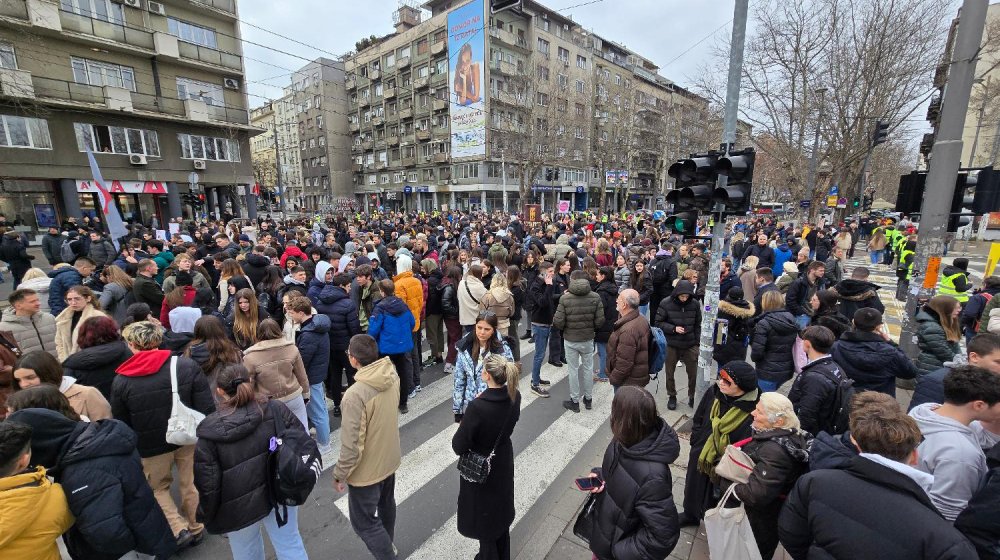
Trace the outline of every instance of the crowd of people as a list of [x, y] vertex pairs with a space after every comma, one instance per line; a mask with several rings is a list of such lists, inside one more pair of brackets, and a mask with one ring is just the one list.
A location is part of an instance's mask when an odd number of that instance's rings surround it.
[[[0, 488], [0, 516], [0, 552], [3, 557], [59, 558], [58, 536], [71, 558], [117, 558], [131, 551], [163, 559], [202, 542], [207, 534], [225, 534], [235, 559], [264, 559], [263, 530], [282, 559], [306, 558], [295, 501], [275, 499], [276, 439], [326, 458], [339, 446], [332, 474], [335, 490], [347, 493], [352, 527], [375, 559], [395, 559], [395, 474], [401, 463], [399, 418], [422, 393], [425, 370], [440, 364], [453, 381], [454, 453], [459, 457], [458, 531], [479, 543], [481, 560], [511, 558], [510, 528], [515, 518], [513, 434], [520, 416], [520, 376], [539, 400], [552, 397], [553, 385], [541, 375], [545, 363], [568, 372], [560, 404], [573, 414], [587, 414], [602, 383], [612, 386], [611, 441], [595, 477], [590, 546], [595, 558], [665, 558], [677, 543], [682, 525], [697, 525], [724, 496], [744, 504], [761, 558], [771, 558], [780, 543], [793, 558], [999, 558], [1000, 528], [995, 520], [1000, 470], [1000, 318], [1000, 277], [990, 276], [976, 290], [963, 257], [945, 268], [939, 291], [915, 315], [920, 353], [913, 361], [891, 340], [879, 285], [868, 280], [872, 271], [894, 271], [904, 289], [911, 274], [917, 232], [908, 224], [860, 220], [838, 226], [740, 218], [726, 225], [713, 353], [718, 380], [696, 403], [699, 344], [711, 256], [706, 239], [682, 239], [645, 214], [598, 218], [581, 212], [526, 225], [517, 215], [452, 213], [349, 215], [284, 222], [263, 218], [255, 224], [192, 221], [168, 236], [134, 224], [125, 238], [111, 241], [96, 224], [68, 222], [42, 236], [42, 253], [51, 270], [34, 267], [23, 234], [4, 233], [0, 250], [16, 285], [0, 318]], [[669, 411], [682, 407], [694, 419], [683, 497], [674, 498], [669, 465], [681, 455], [679, 440], [645, 386], [663, 374]], [[730, 480], [716, 471], [733, 446], [754, 462], [746, 480]], [[178, 435], [179, 408], [201, 422], [188, 441]], [[908, 414], [896, 400], [896, 386], [916, 387]], [[862, 246], [870, 256], [871, 267], [847, 265]], [[331, 439], [331, 417], [340, 419], [339, 442]]]

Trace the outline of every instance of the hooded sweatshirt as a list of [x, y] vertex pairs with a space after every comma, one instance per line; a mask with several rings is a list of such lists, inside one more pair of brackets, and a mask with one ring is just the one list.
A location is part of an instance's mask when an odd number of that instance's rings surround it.
[[941, 405], [934, 403], [926, 403], [911, 410], [909, 414], [917, 423], [924, 438], [917, 450], [919, 462], [917, 468], [934, 476], [934, 483], [929, 493], [932, 501], [946, 519], [952, 522], [964, 510], [973, 494], [979, 489], [988, 469], [985, 456], [981, 448], [975, 431], [968, 426], [934, 412]]
[[384, 357], [368, 365], [362, 367], [355, 373], [355, 383], [348, 388], [342, 398], [341, 452], [334, 470], [334, 476], [337, 481], [346, 482], [352, 486], [369, 486], [382, 481], [398, 469], [401, 461], [401, 452], [398, 423], [399, 379], [389, 358]]
[[388, 355], [409, 352], [413, 349], [412, 333], [415, 322], [412, 312], [403, 300], [395, 296], [390, 296], [380, 300], [375, 306], [369, 320], [368, 333], [377, 341], [380, 353]]
[[57, 560], [61, 558], [56, 542], [59, 537], [74, 524], [74, 519], [68, 508], [67, 499], [61, 485], [50, 482], [44, 468], [38, 466], [37, 470], [27, 471], [0, 479], [0, 520], [0, 557], [14, 559]]

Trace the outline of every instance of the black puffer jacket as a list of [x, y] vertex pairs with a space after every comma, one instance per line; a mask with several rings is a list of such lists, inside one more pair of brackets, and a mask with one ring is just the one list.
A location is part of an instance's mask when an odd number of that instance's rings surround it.
[[597, 284], [595, 291], [600, 297], [602, 302], [605, 318], [604, 322], [597, 331], [595, 341], [601, 343], [606, 343], [609, 339], [619, 315], [616, 306], [616, 302], [618, 294], [618, 289], [612, 278], [606, 278], [604, 281]]
[[657, 430], [638, 443], [627, 449], [615, 440], [608, 446], [599, 473], [605, 481], [605, 489], [597, 497], [595, 521], [590, 548], [599, 560], [642, 560], [652, 558], [666, 558], [678, 542], [680, 528], [672, 491], [670, 464], [678, 458], [680, 451], [678, 436], [672, 428], [661, 419]]
[[248, 253], [245, 260], [242, 264], [242, 268], [249, 280], [252, 286], [258, 286], [264, 278], [267, 268], [271, 263], [270, 259], [266, 256], [253, 253]]
[[459, 305], [457, 297], [457, 286], [451, 278], [444, 278], [441, 282], [437, 289], [441, 303], [442, 311], [442, 315], [446, 318], [459, 318]]
[[427, 300], [425, 309], [426, 315], [442, 315], [443, 311], [440, 291], [437, 289], [443, 279], [443, 275], [440, 269], [436, 269], [426, 276], [427, 288]]
[[800, 421], [801, 428], [811, 434], [817, 434], [821, 431], [833, 432], [831, 423], [836, 403], [837, 383], [845, 374], [831, 356], [827, 355], [816, 360], [803, 367], [801, 374], [797, 377], [790, 390], [788, 396], [794, 406], [795, 412]]
[[747, 340], [753, 331], [752, 325], [755, 308], [753, 304], [742, 299], [735, 301], [723, 300], [719, 302], [718, 318], [728, 320], [727, 336], [724, 344], [715, 344], [713, 351], [713, 358], [720, 366], [734, 360], [746, 361]]
[[194, 481], [199, 493], [198, 520], [204, 523], [209, 533], [220, 534], [242, 529], [262, 519], [271, 513], [272, 506], [268, 488], [270, 479], [268, 472], [269, 441], [276, 433], [272, 413], [279, 410], [286, 429], [303, 430], [302, 425], [285, 405], [273, 398], [268, 404], [261, 406], [254, 402], [236, 409], [223, 409], [208, 416], [198, 427], [194, 463]]
[[790, 312], [783, 310], [774, 310], [762, 314], [755, 323], [754, 332], [751, 343], [751, 358], [757, 369], [758, 378], [768, 381], [783, 383], [791, 378], [795, 370], [793, 355], [793, 348], [799, 329], [794, 317]]
[[78, 351], [70, 355], [63, 361], [64, 375], [76, 378], [77, 383], [97, 388], [106, 399], [110, 399], [112, 384], [116, 376], [116, 369], [129, 358], [132, 354], [124, 341], [120, 340], [100, 345], [89, 347]]
[[778, 529], [778, 518], [786, 496], [800, 476], [808, 472], [809, 452], [813, 438], [807, 433], [779, 428], [757, 433], [741, 449], [753, 460], [755, 465], [747, 483], [737, 485], [735, 495], [743, 501], [756, 542], [763, 558], [772, 558], [779, 542]]
[[[116, 370], [119, 375], [113, 381], [110, 402], [114, 418], [122, 421], [134, 430], [138, 438], [137, 447], [141, 457], [146, 458], [177, 450], [178, 446], [166, 442], [166, 429], [172, 406], [172, 397], [170, 371], [171, 356], [169, 350], [152, 350], [140, 352], [128, 359]], [[214, 400], [209, 390], [208, 382], [199, 365], [189, 358], [177, 357], [177, 369], [178, 392], [184, 404], [204, 414], [209, 414], [215, 411]]]
[[50, 475], [63, 486], [75, 523], [66, 536], [67, 549], [75, 560], [114, 560], [133, 550], [162, 558], [170, 556], [176, 548], [174, 535], [147, 482], [136, 447], [136, 434], [122, 422], [110, 419], [89, 423], [72, 421], [57, 412], [45, 409], [25, 409], [12, 414], [9, 420], [27, 424], [33, 428], [32, 441], [33, 462], [46, 467]]
[[326, 284], [318, 296], [313, 302], [316, 311], [325, 315], [330, 319], [330, 326], [329, 333], [331, 350], [346, 350], [351, 337], [361, 332], [358, 310], [346, 291], [342, 287]]
[[[700, 333], [701, 315], [701, 304], [694, 296], [694, 289], [690, 282], [681, 279], [677, 284], [668, 298], [663, 299], [655, 315], [655, 326], [662, 329], [666, 338], [667, 346], [684, 349], [698, 345]], [[685, 294], [689, 296], [687, 302], [681, 303], [679, 296]], [[685, 332], [681, 334], [676, 332], [677, 326], [685, 328]]]
[[849, 320], [853, 320], [854, 315], [858, 309], [867, 308], [873, 308], [884, 314], [885, 308], [878, 294], [879, 286], [870, 282], [849, 278], [839, 281], [832, 289], [839, 296], [840, 306], [840, 313]]
[[923, 488], [906, 475], [859, 456], [832, 468], [815, 471], [802, 476], [789, 494], [779, 518], [780, 541], [788, 554], [796, 560], [858, 559], [901, 560], [973, 560], [977, 558], [975, 549], [961, 533], [940, 515]]
[[843, 367], [844, 371], [854, 382], [854, 387], [858, 390], [868, 390], [880, 392], [895, 396], [895, 379], [914, 379], [918, 372], [912, 361], [893, 342], [885, 340], [881, 335], [872, 332], [856, 331], [848, 331], [834, 344], [831, 354], [837, 364]]
[[980, 560], [1000, 560], [1000, 517], [996, 513], [996, 507], [1000, 500], [1000, 444], [996, 444], [987, 453], [987, 463], [990, 468], [979, 491], [974, 494], [967, 507], [955, 520], [955, 527], [965, 535], [977, 548]]

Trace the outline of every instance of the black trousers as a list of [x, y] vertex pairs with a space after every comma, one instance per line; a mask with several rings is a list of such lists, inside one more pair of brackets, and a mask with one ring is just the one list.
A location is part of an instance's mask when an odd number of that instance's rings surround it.
[[560, 330], [553, 326], [548, 340], [548, 350], [549, 354], [548, 359], [550, 363], [557, 363], [565, 361], [565, 354], [563, 346], [563, 338]]
[[340, 406], [342, 398], [342, 383], [345, 372], [346, 374], [348, 387], [353, 385], [356, 371], [350, 364], [348, 359], [346, 350], [331, 350], [330, 360], [326, 382], [326, 390], [328, 395], [334, 402], [336, 406]]
[[403, 353], [388, 355], [395, 368], [400, 381], [400, 389], [399, 408], [407, 405], [408, 396], [413, 387], [412, 351]]
[[369, 486], [359, 487], [349, 485], [348, 501], [351, 525], [355, 532], [366, 545], [373, 557], [379, 560], [393, 560], [397, 557], [393, 550], [394, 529], [396, 514], [396, 504], [394, 496], [395, 474], [380, 482]]
[[479, 539], [480, 549], [479, 553], [475, 556], [475, 560], [510, 560], [510, 535], [509, 529], [496, 539]]

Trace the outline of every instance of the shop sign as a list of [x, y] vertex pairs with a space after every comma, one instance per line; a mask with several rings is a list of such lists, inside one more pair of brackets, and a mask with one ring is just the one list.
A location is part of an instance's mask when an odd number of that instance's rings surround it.
[[[167, 194], [166, 184], [162, 182], [144, 181], [119, 181], [115, 180], [110, 182], [108, 190], [111, 193], [148, 194], [164, 195]], [[76, 180], [76, 190], [80, 193], [86, 193], [99, 194], [99, 189], [94, 185], [92, 180]]]

